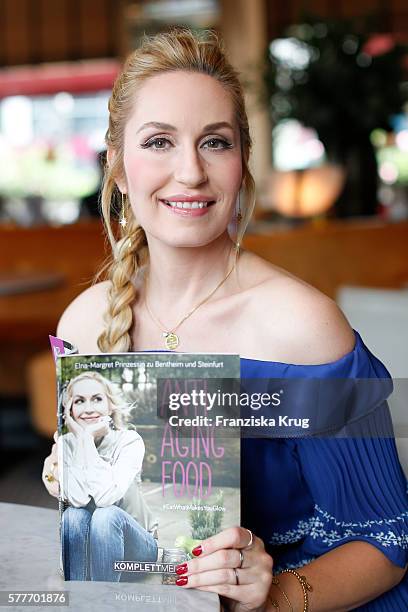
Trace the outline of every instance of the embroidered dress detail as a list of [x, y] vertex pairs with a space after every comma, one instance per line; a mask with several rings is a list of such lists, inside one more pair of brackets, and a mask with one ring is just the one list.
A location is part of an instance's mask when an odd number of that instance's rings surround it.
[[389, 529], [387, 530], [373, 531], [373, 528], [379, 528], [400, 524], [401, 528], [404, 529], [404, 523], [408, 518], [408, 510], [393, 518], [352, 522], [340, 521], [326, 511], [315, 505], [315, 511], [321, 516], [314, 516], [307, 520], [300, 520], [295, 528], [282, 533], [274, 532], [269, 540], [269, 544], [276, 545], [292, 544], [298, 542], [308, 536], [314, 539], [321, 539], [322, 543], [331, 546], [337, 544], [343, 540], [355, 537], [362, 537], [375, 539], [381, 545], [385, 547], [394, 546], [400, 547], [408, 550], [408, 533], [399, 534]]
[[[316, 522], [316, 517], [312, 517], [307, 520], [303, 520], [299, 521], [295, 528], [288, 530], [284, 532], [273, 532], [268, 542], [272, 545], [277, 545], [292, 544], [298, 542], [303, 539], [312, 532], [313, 527]], [[289, 567], [286, 569], [295, 569]]]

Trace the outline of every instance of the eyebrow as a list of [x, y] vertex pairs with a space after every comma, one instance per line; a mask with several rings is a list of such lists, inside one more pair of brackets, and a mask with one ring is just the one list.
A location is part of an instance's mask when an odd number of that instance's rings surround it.
[[[151, 121], [153, 122], [148, 122], [144, 124], [138, 129], [136, 133], [138, 133], [143, 130], [147, 128], [152, 127], [162, 130], [177, 132], [177, 128], [176, 127], [166, 123]], [[230, 123], [223, 121], [218, 122], [206, 125], [203, 129], [203, 131], [214, 131], [223, 128], [228, 128], [233, 130], [233, 126]]]

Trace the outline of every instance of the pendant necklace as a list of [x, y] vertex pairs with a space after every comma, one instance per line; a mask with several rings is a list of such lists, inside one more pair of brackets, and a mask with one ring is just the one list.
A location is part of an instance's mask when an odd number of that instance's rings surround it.
[[[236, 244], [236, 253], [234, 258], [234, 262], [230, 269], [225, 276], [209, 294], [196, 305], [185, 315], [182, 318], [171, 330], [165, 332], [166, 328], [160, 320], [155, 317], [150, 308], [147, 301], [147, 291], [145, 290], [145, 304], [149, 315], [152, 320], [161, 331], [164, 341], [165, 347], [169, 350], [174, 350], [180, 345], [180, 338], [175, 332], [182, 324], [185, 321], [201, 306], [209, 300], [226, 281], [233, 271], [236, 265], [239, 252], [239, 248]], [[147, 288], [147, 282], [144, 287]]]

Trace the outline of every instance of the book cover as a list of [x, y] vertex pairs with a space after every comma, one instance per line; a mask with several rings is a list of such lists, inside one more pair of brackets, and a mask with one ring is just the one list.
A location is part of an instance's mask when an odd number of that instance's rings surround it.
[[170, 353], [166, 352], [85, 355], [73, 354], [73, 347], [53, 340], [57, 371], [58, 401], [58, 460], [60, 481], [61, 557], [65, 580], [126, 581], [173, 584], [175, 580], [175, 566], [192, 557], [191, 550], [203, 540], [227, 527], [240, 524], [240, 439], [213, 425], [209, 414], [223, 414], [223, 407], [215, 404], [223, 391], [239, 383], [240, 364], [238, 355]]

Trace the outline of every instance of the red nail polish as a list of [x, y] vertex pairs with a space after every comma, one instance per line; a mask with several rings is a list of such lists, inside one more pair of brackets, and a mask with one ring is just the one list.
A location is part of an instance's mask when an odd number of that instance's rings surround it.
[[187, 576], [183, 576], [176, 579], [176, 585], [180, 586], [184, 586], [186, 585], [188, 581], [188, 577]]
[[192, 554], [197, 557], [197, 556], [201, 555], [202, 551], [202, 547], [203, 546], [199, 545], [192, 550]]
[[186, 573], [187, 571], [187, 565], [185, 562], [184, 564], [178, 565], [175, 570], [176, 572], [176, 574], [180, 575]]

